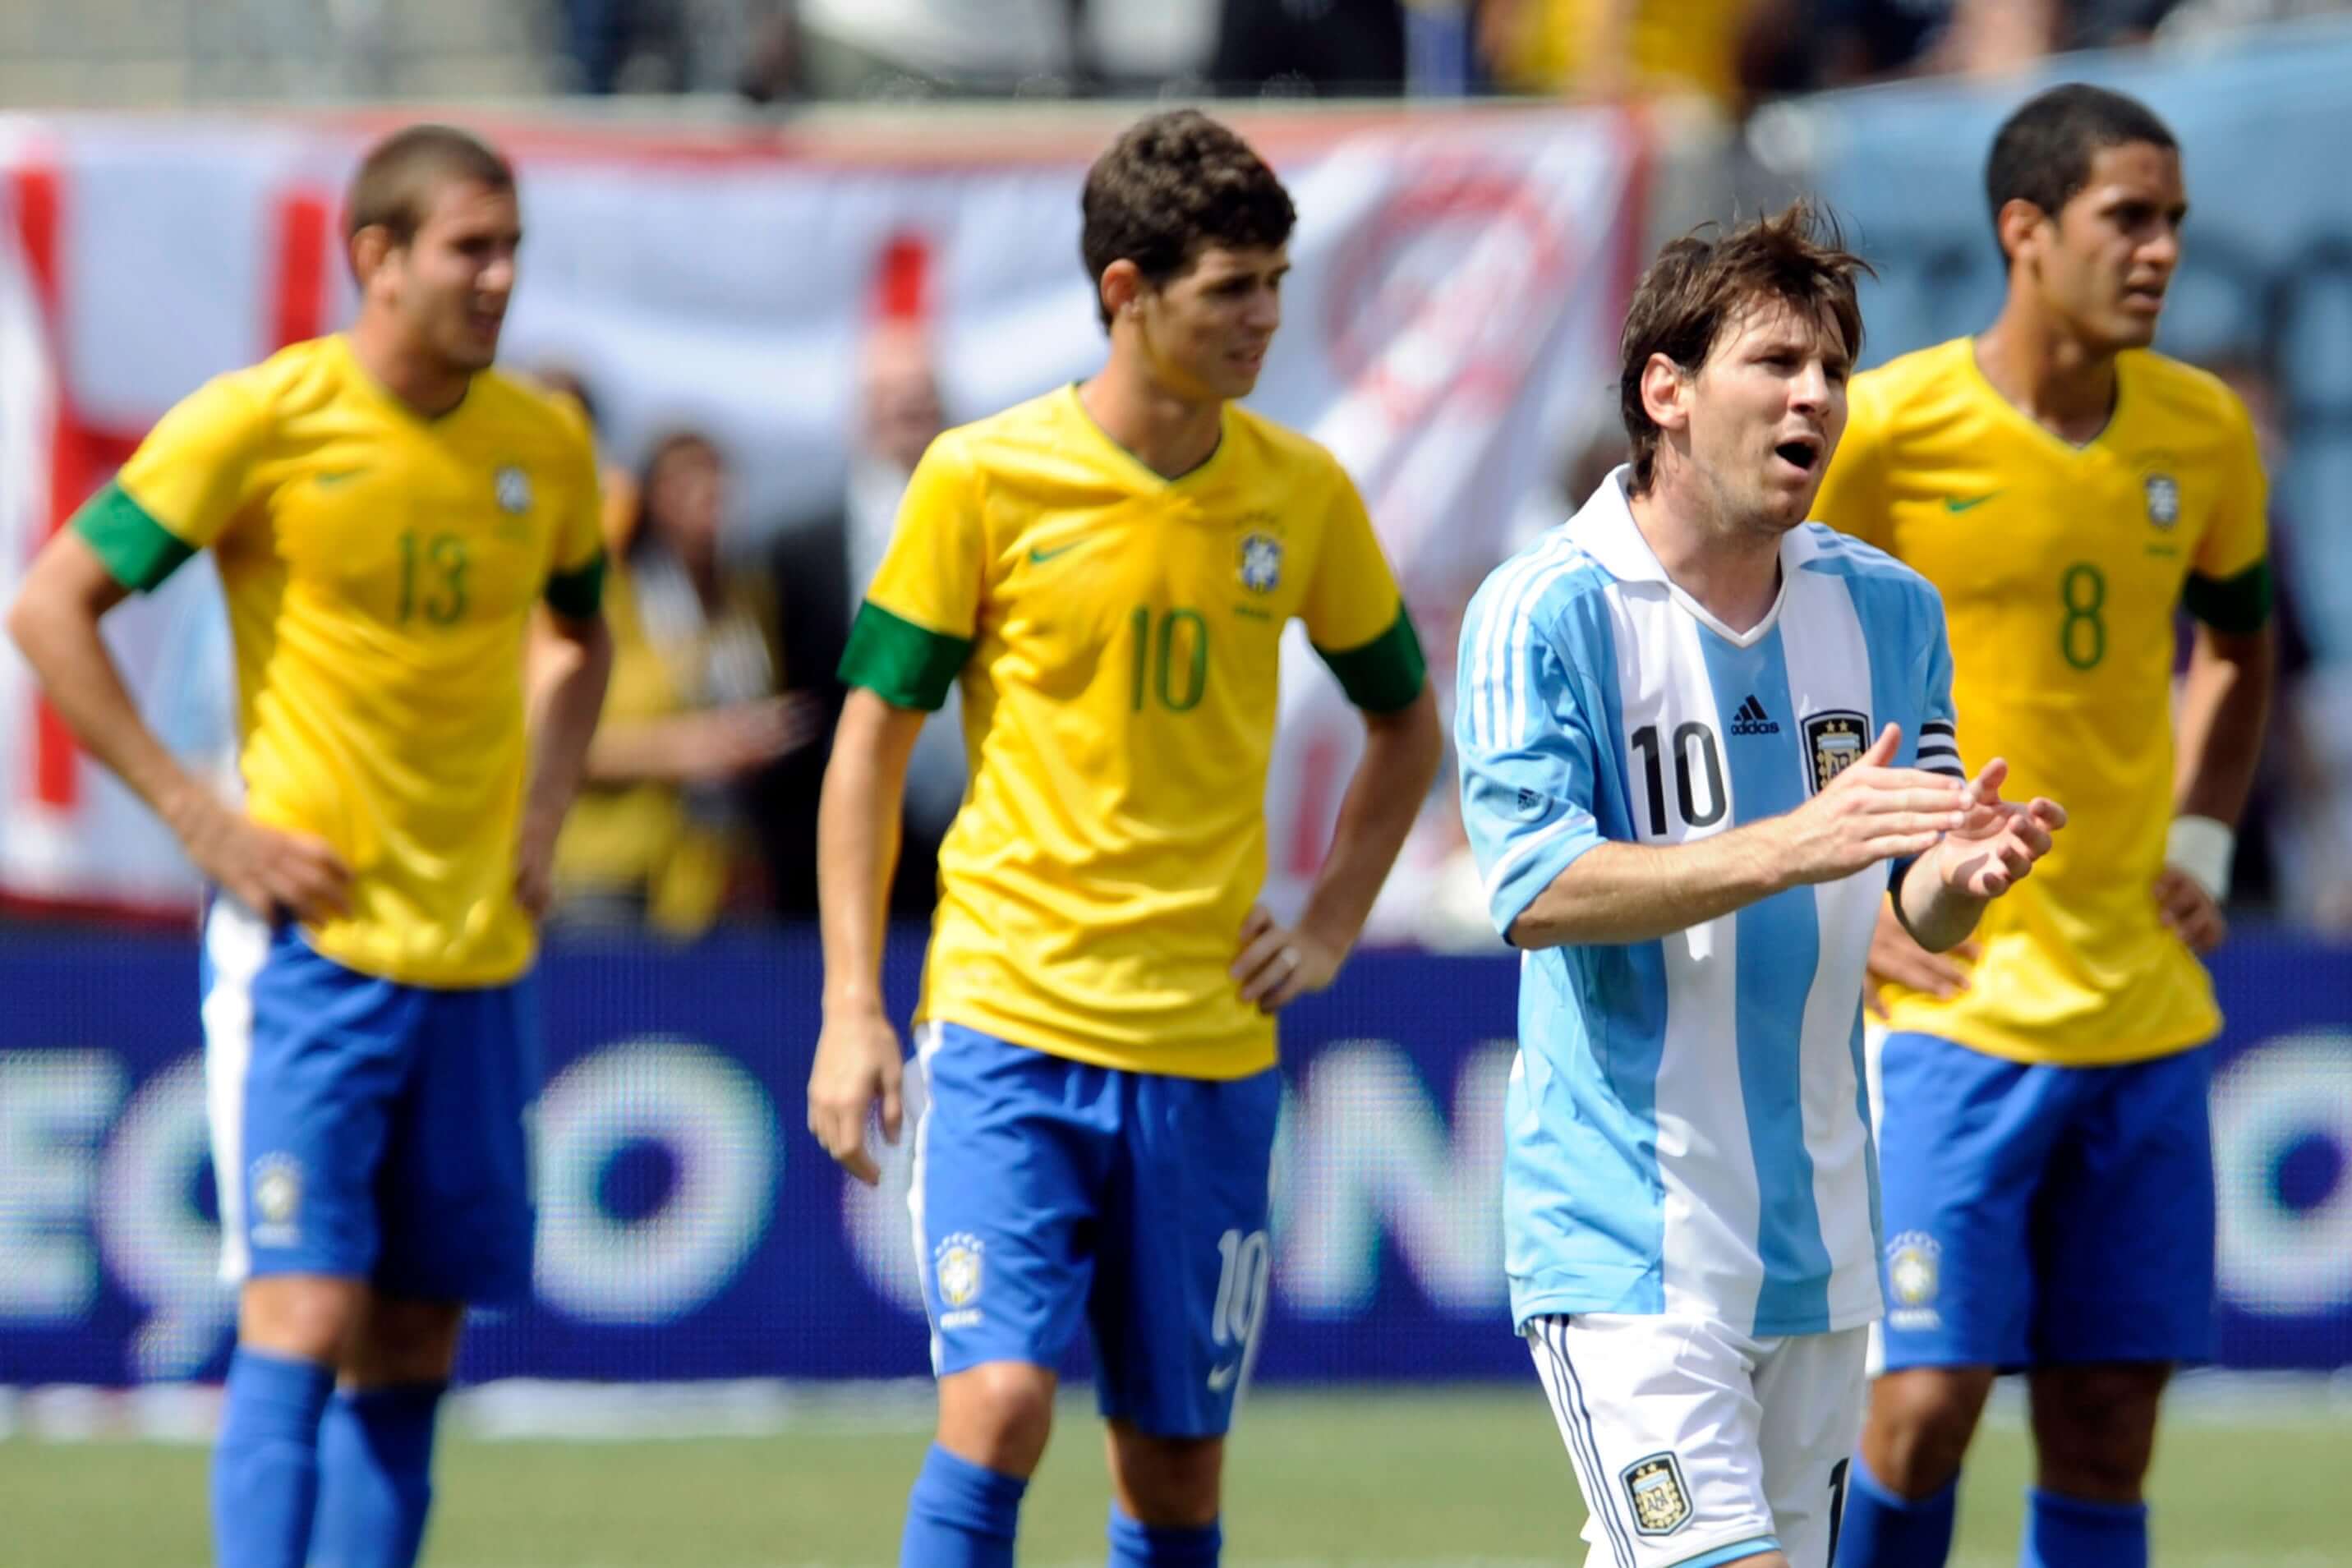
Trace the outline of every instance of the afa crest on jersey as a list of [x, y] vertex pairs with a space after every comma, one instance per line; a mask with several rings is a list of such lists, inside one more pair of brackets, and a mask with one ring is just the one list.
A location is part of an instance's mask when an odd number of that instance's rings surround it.
[[1644, 1536], [1663, 1536], [1674, 1533], [1688, 1523], [1695, 1511], [1676, 1456], [1669, 1450], [1642, 1458], [1620, 1472], [1638, 1532]]
[[934, 1251], [934, 1276], [941, 1304], [953, 1311], [970, 1308], [982, 1293], [983, 1245], [980, 1238], [960, 1231], [942, 1239]]
[[2144, 481], [2148, 519], [2155, 527], [2168, 528], [2175, 525], [2179, 518], [2181, 500], [2179, 482], [2168, 474], [2148, 474]]
[[1868, 716], [1855, 710], [1828, 710], [1807, 716], [1803, 721], [1803, 732], [1809, 765], [1811, 792], [1818, 793], [1861, 757], [1867, 746]]
[[1270, 592], [1280, 583], [1284, 550], [1279, 540], [1265, 532], [1252, 532], [1242, 539], [1239, 549], [1239, 576], [1244, 586], [1255, 593], [1263, 594]]

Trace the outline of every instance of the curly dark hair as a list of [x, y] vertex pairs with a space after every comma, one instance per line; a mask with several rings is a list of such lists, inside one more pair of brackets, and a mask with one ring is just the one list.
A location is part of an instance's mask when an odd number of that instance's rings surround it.
[[1642, 396], [1642, 376], [1653, 355], [1664, 354], [1687, 375], [1700, 371], [1723, 331], [1759, 298], [1780, 298], [1811, 316], [1826, 311], [1836, 326], [1850, 361], [1860, 358], [1864, 330], [1856, 293], [1856, 274], [1874, 272], [1859, 256], [1847, 250], [1834, 219], [1802, 202], [1713, 237], [1701, 231], [1669, 243], [1643, 275], [1628, 309], [1621, 340], [1621, 412], [1633, 450], [1633, 492], [1642, 494], [1652, 482], [1662, 432], [1648, 413]]
[[1082, 194], [1082, 256], [1098, 292], [1098, 307], [1106, 328], [1112, 315], [1099, 301], [1099, 281], [1113, 261], [1131, 260], [1155, 288], [1183, 276], [1206, 247], [1272, 247], [1286, 243], [1296, 222], [1296, 210], [1286, 190], [1265, 162], [1233, 131], [1197, 110], [1157, 113], [1133, 125], [1093, 164]]

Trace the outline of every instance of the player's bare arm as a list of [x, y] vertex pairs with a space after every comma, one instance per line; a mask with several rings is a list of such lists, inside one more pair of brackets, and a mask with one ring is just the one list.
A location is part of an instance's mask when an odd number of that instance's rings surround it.
[[533, 919], [544, 915], [551, 894], [555, 845], [564, 818], [584, 776], [587, 757], [610, 675], [614, 653], [610, 632], [601, 613], [577, 618], [549, 612], [533, 666], [530, 710], [533, 740], [529, 781], [520, 828], [517, 863], [517, 895]]
[[1271, 1013], [1303, 994], [1328, 988], [1351, 949], [1436, 775], [1444, 747], [1433, 693], [1426, 685], [1412, 703], [1391, 714], [1364, 713], [1368, 741], [1343, 801], [1332, 843], [1297, 926], [1285, 929], [1261, 904], [1254, 907], [1241, 935], [1240, 950], [1232, 971], [1246, 1000]]
[[131, 788], [166, 823], [205, 878], [258, 913], [284, 909], [310, 923], [349, 913], [350, 871], [329, 846], [316, 838], [262, 826], [226, 803], [180, 765], [140, 716], [100, 632], [100, 620], [128, 592], [79, 534], [68, 528], [55, 535], [31, 565], [8, 618], [8, 631], [44, 686], [47, 696], [81, 745]]
[[2227, 935], [2220, 903], [2226, 897], [2231, 832], [2244, 807], [2260, 755], [2275, 678], [2275, 638], [2269, 625], [2251, 632], [2230, 632], [2200, 623], [2196, 631], [2178, 710], [2175, 820], [2165, 866], [2153, 889], [2166, 925], [2199, 954], [2214, 949]]
[[1893, 901], [1906, 928], [1931, 954], [1954, 948], [1972, 933], [1987, 904], [2021, 881], [2052, 848], [2053, 835], [2065, 825], [2066, 813], [2056, 802], [2039, 797], [2022, 804], [2000, 800], [2000, 789], [2008, 773], [2006, 761], [1995, 758], [1969, 785], [1969, 807], [1965, 823], [1948, 832], [1905, 874]]
[[880, 1169], [866, 1146], [866, 1125], [877, 1108], [884, 1138], [895, 1145], [901, 1130], [903, 1060], [900, 1042], [885, 1009], [880, 977], [890, 886], [899, 850], [901, 808], [908, 758], [928, 714], [893, 706], [870, 690], [852, 689], [841, 715], [823, 786], [819, 812], [819, 898], [824, 974], [824, 1019], [808, 1087], [808, 1126], [834, 1158], [866, 1185], [878, 1184]]
[[1864, 755], [1818, 794], [1791, 812], [1689, 843], [1661, 847], [1616, 842], [1600, 844], [1577, 859], [1513, 921], [1508, 938], [1520, 948], [1652, 941], [1745, 907], [1790, 887], [1839, 880], [1882, 861], [1922, 854], [1969, 820], [1967, 790], [1944, 774], [1890, 766], [1900, 742], [1900, 727], [1890, 724]]

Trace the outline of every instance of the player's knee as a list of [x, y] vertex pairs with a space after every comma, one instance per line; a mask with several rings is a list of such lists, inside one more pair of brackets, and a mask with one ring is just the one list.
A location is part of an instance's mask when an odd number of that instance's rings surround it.
[[1055, 1380], [1050, 1371], [1024, 1363], [1000, 1362], [984, 1364], [940, 1379], [940, 1437], [950, 1451], [1001, 1473], [1025, 1477], [1034, 1471], [1050, 1435]]
[[247, 1281], [241, 1291], [237, 1337], [242, 1347], [289, 1358], [331, 1364], [339, 1363], [362, 1312], [365, 1288], [354, 1281], [307, 1275], [278, 1275]]
[[1141, 1524], [1157, 1529], [1200, 1529], [1216, 1521], [1221, 1510], [1223, 1440], [1217, 1437], [1175, 1438], [1150, 1437], [1124, 1423], [1112, 1424], [1110, 1448], [1114, 1483], [1121, 1507]]
[[459, 1303], [378, 1298], [368, 1304], [349, 1340], [342, 1364], [346, 1374], [361, 1387], [445, 1382], [452, 1375], [465, 1309]]
[[1874, 1385], [1864, 1442], [1865, 1459], [1874, 1479], [1902, 1497], [1916, 1499], [1937, 1492], [1958, 1474], [1994, 1377], [1990, 1368], [1918, 1368], [1886, 1374]]
[[2114, 1366], [2053, 1369], [2035, 1375], [2032, 1389], [2032, 1422], [2039, 1460], [2039, 1480], [2045, 1489], [2069, 1496], [2118, 1502], [2137, 1501], [2152, 1457], [2155, 1430], [2168, 1369], [2158, 1366]]

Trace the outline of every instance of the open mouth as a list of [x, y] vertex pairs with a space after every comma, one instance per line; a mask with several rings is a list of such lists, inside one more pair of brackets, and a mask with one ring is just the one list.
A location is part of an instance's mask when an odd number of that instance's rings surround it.
[[1782, 442], [1775, 447], [1776, 455], [1801, 473], [1810, 474], [1820, 462], [1822, 452], [1820, 443], [1811, 438], [1797, 438]]

